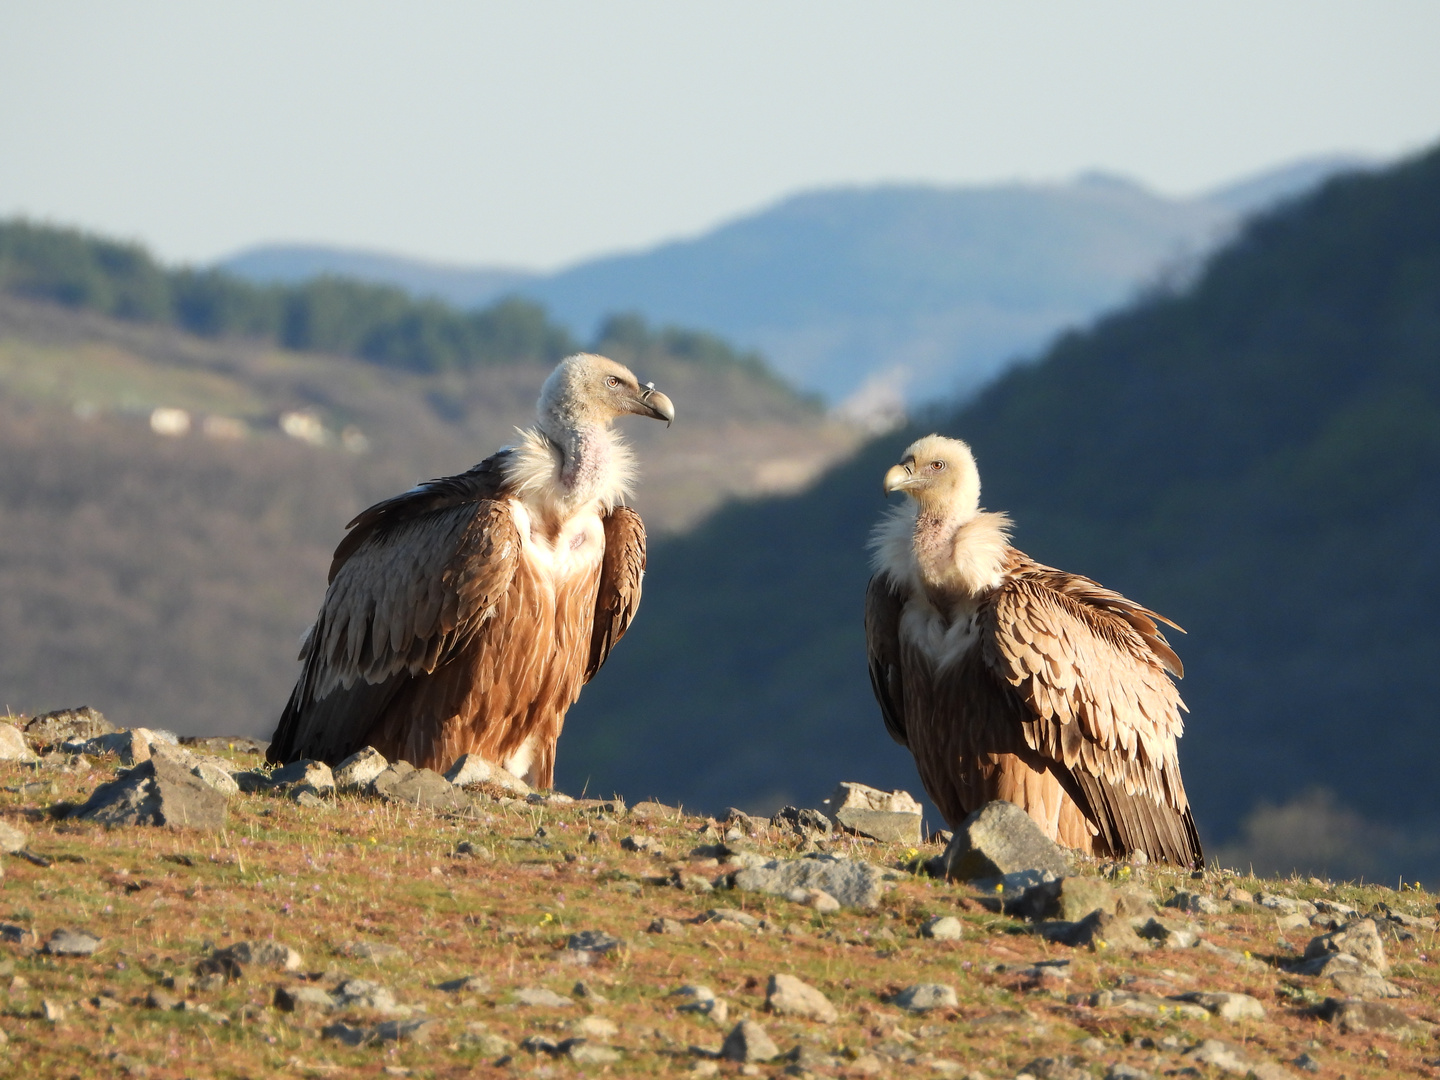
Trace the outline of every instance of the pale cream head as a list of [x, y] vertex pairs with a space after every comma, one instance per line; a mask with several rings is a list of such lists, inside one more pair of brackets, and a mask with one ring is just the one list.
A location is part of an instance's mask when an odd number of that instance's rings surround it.
[[607, 425], [621, 415], [634, 414], [665, 420], [668, 425], [675, 417], [673, 402], [650, 384], [642, 385], [628, 368], [604, 356], [583, 353], [573, 355], [561, 361], [543, 385], [537, 408], [542, 426], [551, 436], [596, 424]]
[[962, 441], [932, 434], [918, 440], [905, 450], [900, 462], [886, 472], [883, 488], [887, 494], [900, 491], [911, 497], [923, 510], [961, 518], [973, 517], [980, 510], [980, 481], [976, 464], [969, 446]]

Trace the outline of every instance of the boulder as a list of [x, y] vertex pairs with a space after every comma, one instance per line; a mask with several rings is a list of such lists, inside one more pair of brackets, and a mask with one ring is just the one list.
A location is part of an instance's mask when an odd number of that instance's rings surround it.
[[744, 891], [761, 892], [784, 896], [796, 889], [821, 889], [845, 907], [870, 908], [877, 906], [884, 886], [882, 871], [869, 863], [829, 854], [812, 854], [798, 859], [768, 861], [761, 865], [737, 871], [731, 878], [732, 887]]
[[520, 778], [515, 776], [499, 765], [488, 761], [475, 754], [466, 754], [457, 759], [443, 776], [457, 787], [492, 785], [516, 796], [528, 796], [532, 789]]
[[1234, 1021], [1250, 1019], [1262, 1021], [1265, 1017], [1265, 1010], [1260, 1001], [1249, 995], [1235, 992], [1192, 992], [1174, 996], [1176, 1000], [1196, 1004], [1223, 1020]]
[[79, 708], [58, 710], [34, 716], [25, 724], [24, 733], [28, 741], [35, 746], [57, 747], [68, 741], [81, 741], [112, 733], [118, 730], [97, 710], [87, 705]]
[[302, 961], [301, 955], [291, 947], [271, 939], [239, 942], [219, 952], [227, 955], [240, 965], [247, 966], [251, 965], [287, 971], [294, 971], [300, 968]]
[[37, 757], [18, 728], [9, 722], [0, 721], [0, 761], [34, 762]]
[[970, 880], [1002, 877], [1008, 874], [1025, 871], [1035, 871], [1061, 877], [1069, 872], [1069, 860], [1061, 848], [1047, 837], [1037, 824], [1024, 810], [1012, 803], [997, 800], [989, 803], [966, 818], [955, 831], [953, 838], [938, 862], [937, 875], [950, 880]]
[[96, 952], [101, 944], [101, 939], [83, 931], [77, 931], [66, 928], [59, 928], [54, 930], [42, 950], [45, 953], [58, 956], [89, 956]]
[[373, 780], [373, 790], [386, 800], [434, 810], [460, 810], [470, 805], [470, 798], [444, 777], [432, 770], [410, 768], [402, 773], [396, 767], [407, 763], [397, 762]]
[[150, 825], [174, 828], [187, 827], [217, 830], [225, 825], [227, 811], [226, 797], [180, 766], [163, 758], [153, 758], [134, 767], [113, 780], [97, 787], [85, 804], [71, 813], [74, 818], [110, 825]]
[[770, 976], [767, 987], [766, 1006], [774, 1013], [833, 1024], [838, 1018], [838, 1011], [821, 991], [793, 976], [781, 972]]
[[110, 754], [117, 756], [123, 765], [130, 766], [149, 759], [152, 755], [151, 745], [157, 740], [154, 733], [143, 727], [112, 732], [84, 740], [72, 740], [63, 745], [67, 751], [95, 756]]
[[1359, 966], [1359, 973], [1384, 975], [1389, 968], [1379, 933], [1374, 920], [1360, 919], [1349, 923], [1339, 930], [1312, 938], [1307, 944], [1303, 958], [1290, 969], [1301, 974], [1328, 975], [1347, 966], [1334, 964], [1331, 959], [1341, 956], [1353, 957]]
[[959, 919], [953, 916], [939, 916], [928, 919], [920, 928], [920, 936], [937, 940], [959, 940], [963, 934], [963, 928]]
[[1428, 1038], [1437, 1030], [1437, 1025], [1413, 1018], [1393, 1006], [1377, 1001], [1337, 1000], [1327, 998], [1317, 1013], [1344, 1034], [1369, 1033], [1387, 1034], [1401, 1039]]
[[752, 1020], [744, 1020], [735, 1026], [725, 1038], [720, 1054], [723, 1059], [744, 1063], [771, 1061], [779, 1055], [779, 1049], [760, 1025]]
[[917, 844], [921, 841], [921, 807], [909, 793], [901, 790], [887, 792], [854, 782], [842, 782], [826, 802], [826, 813], [837, 826], [866, 837], [885, 842]]
[[367, 746], [345, 758], [333, 769], [332, 774], [336, 789], [343, 791], [364, 790], [390, 765], [387, 759], [372, 747]]
[[1004, 904], [1008, 912], [1035, 920], [1045, 919], [1078, 922], [1096, 910], [1116, 914], [1118, 900], [1115, 890], [1099, 878], [1070, 876], [1037, 885], [1027, 890], [1014, 901]]
[[820, 839], [829, 836], [832, 830], [831, 820], [819, 811], [812, 809], [800, 809], [793, 806], [784, 806], [771, 819], [770, 823], [772, 827], [783, 831], [792, 832], [808, 840]]
[[1147, 950], [1149, 945], [1142, 941], [1126, 919], [1103, 911], [1095, 911], [1078, 922], [1059, 921], [1042, 923], [1036, 929], [1047, 939], [1078, 947], [1087, 946], [1093, 951], [1112, 950], [1135, 952]]
[[337, 787], [330, 766], [323, 762], [309, 759], [302, 759], [283, 766], [272, 773], [269, 779], [272, 787], [283, 787], [301, 789], [307, 788], [317, 794], [321, 795], [333, 793]]
[[28, 842], [28, 835], [25, 830], [6, 821], [0, 820], [0, 852], [8, 854], [14, 854], [25, 848]]
[[891, 998], [891, 1003], [903, 1009], [914, 1012], [924, 1012], [937, 1008], [958, 1006], [958, 997], [955, 988], [946, 984], [930, 983], [910, 985]]

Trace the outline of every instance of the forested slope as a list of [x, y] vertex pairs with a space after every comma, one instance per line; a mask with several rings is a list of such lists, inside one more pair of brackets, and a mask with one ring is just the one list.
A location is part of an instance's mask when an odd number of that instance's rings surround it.
[[919, 786], [906, 754], [887, 740], [866, 681], [861, 624], [866, 532], [883, 509], [879, 480], [906, 441], [930, 428], [968, 439], [978, 455], [986, 506], [1013, 514], [1018, 545], [1040, 560], [1090, 575], [1173, 617], [1191, 632], [1176, 643], [1188, 669], [1182, 691], [1192, 710], [1181, 763], [1207, 839], [1232, 838], [1251, 809], [1328, 787], [1339, 805], [1406, 831], [1412, 860], [1440, 812], [1440, 734], [1432, 689], [1440, 645], [1440, 303], [1440, 151], [1379, 173], [1337, 179], [1309, 198], [1253, 222], [1182, 295], [1154, 295], [1058, 343], [1038, 363], [1011, 372], [971, 404], [873, 444], [802, 496], [728, 508], [696, 532], [655, 548], [641, 618], [575, 712], [559, 756], [562, 783], [717, 806], [732, 800], [815, 802], [839, 778]]

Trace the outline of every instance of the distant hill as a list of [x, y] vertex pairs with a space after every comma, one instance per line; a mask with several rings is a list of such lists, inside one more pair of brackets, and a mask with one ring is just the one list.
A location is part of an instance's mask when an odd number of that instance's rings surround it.
[[[858, 412], [883, 410], [888, 402], [937, 400], [973, 392], [1015, 359], [1035, 355], [1057, 332], [1093, 319], [1160, 275], [1191, 264], [1229, 235], [1246, 214], [1312, 188], [1327, 176], [1362, 164], [1355, 158], [1334, 157], [1302, 162], [1243, 180], [1202, 199], [1162, 198], [1127, 180], [1095, 174], [1068, 184], [973, 187], [889, 186], [803, 193], [698, 236], [641, 252], [593, 259], [559, 273], [509, 280], [504, 270], [444, 271], [420, 262], [383, 263], [361, 253], [278, 247], [251, 249], [220, 264], [257, 281], [295, 281], [300, 269], [351, 274], [468, 304], [492, 300], [509, 290], [542, 302], [574, 333], [585, 335], [612, 311], [638, 311], [653, 321], [703, 327], [765, 354], [783, 375], [834, 403], [848, 399]], [[492, 294], [476, 291], [481, 282], [493, 284]]]
[[1316, 193], [1251, 222], [1181, 293], [1156, 293], [1058, 342], [1035, 364], [1011, 371], [971, 403], [874, 442], [803, 495], [731, 507], [653, 551], [643, 613], [607, 672], [573, 711], [558, 759], [562, 786], [675, 799], [703, 809], [816, 803], [841, 779], [919, 788], [909, 756], [886, 737], [867, 682], [861, 623], [868, 531], [883, 511], [879, 480], [909, 439], [934, 428], [973, 443], [989, 507], [1013, 514], [1018, 545], [1041, 561], [1090, 575], [1172, 617], [1191, 632], [1175, 641], [1188, 671], [1181, 690], [1192, 711], [1180, 756], [1203, 835], [1239, 858], [1262, 847], [1346, 873], [1422, 874], [1440, 881], [1440, 743], [1433, 683], [1440, 647], [1440, 395], [1440, 150], [1383, 171], [1332, 180]]
[[335, 276], [371, 283], [398, 287], [416, 297], [435, 298], [465, 309], [483, 306], [520, 287], [537, 275], [520, 269], [453, 266], [375, 252], [312, 245], [276, 244], [249, 248], [222, 261], [221, 268], [256, 284], [299, 285], [318, 277]]

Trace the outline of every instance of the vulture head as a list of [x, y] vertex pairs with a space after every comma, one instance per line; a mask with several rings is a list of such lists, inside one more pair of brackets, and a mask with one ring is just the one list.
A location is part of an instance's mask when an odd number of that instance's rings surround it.
[[554, 423], [563, 431], [573, 431], [596, 424], [608, 425], [620, 415], [633, 414], [664, 420], [669, 425], [675, 417], [673, 402], [649, 383], [642, 386], [628, 368], [606, 357], [582, 353], [570, 356], [560, 362], [542, 386], [538, 410], [543, 424]]
[[933, 434], [917, 440], [907, 448], [899, 463], [889, 468], [884, 479], [884, 493], [902, 492], [912, 498], [922, 510], [948, 517], [971, 518], [979, 512], [980, 482], [975, 460], [969, 446], [962, 441]]

